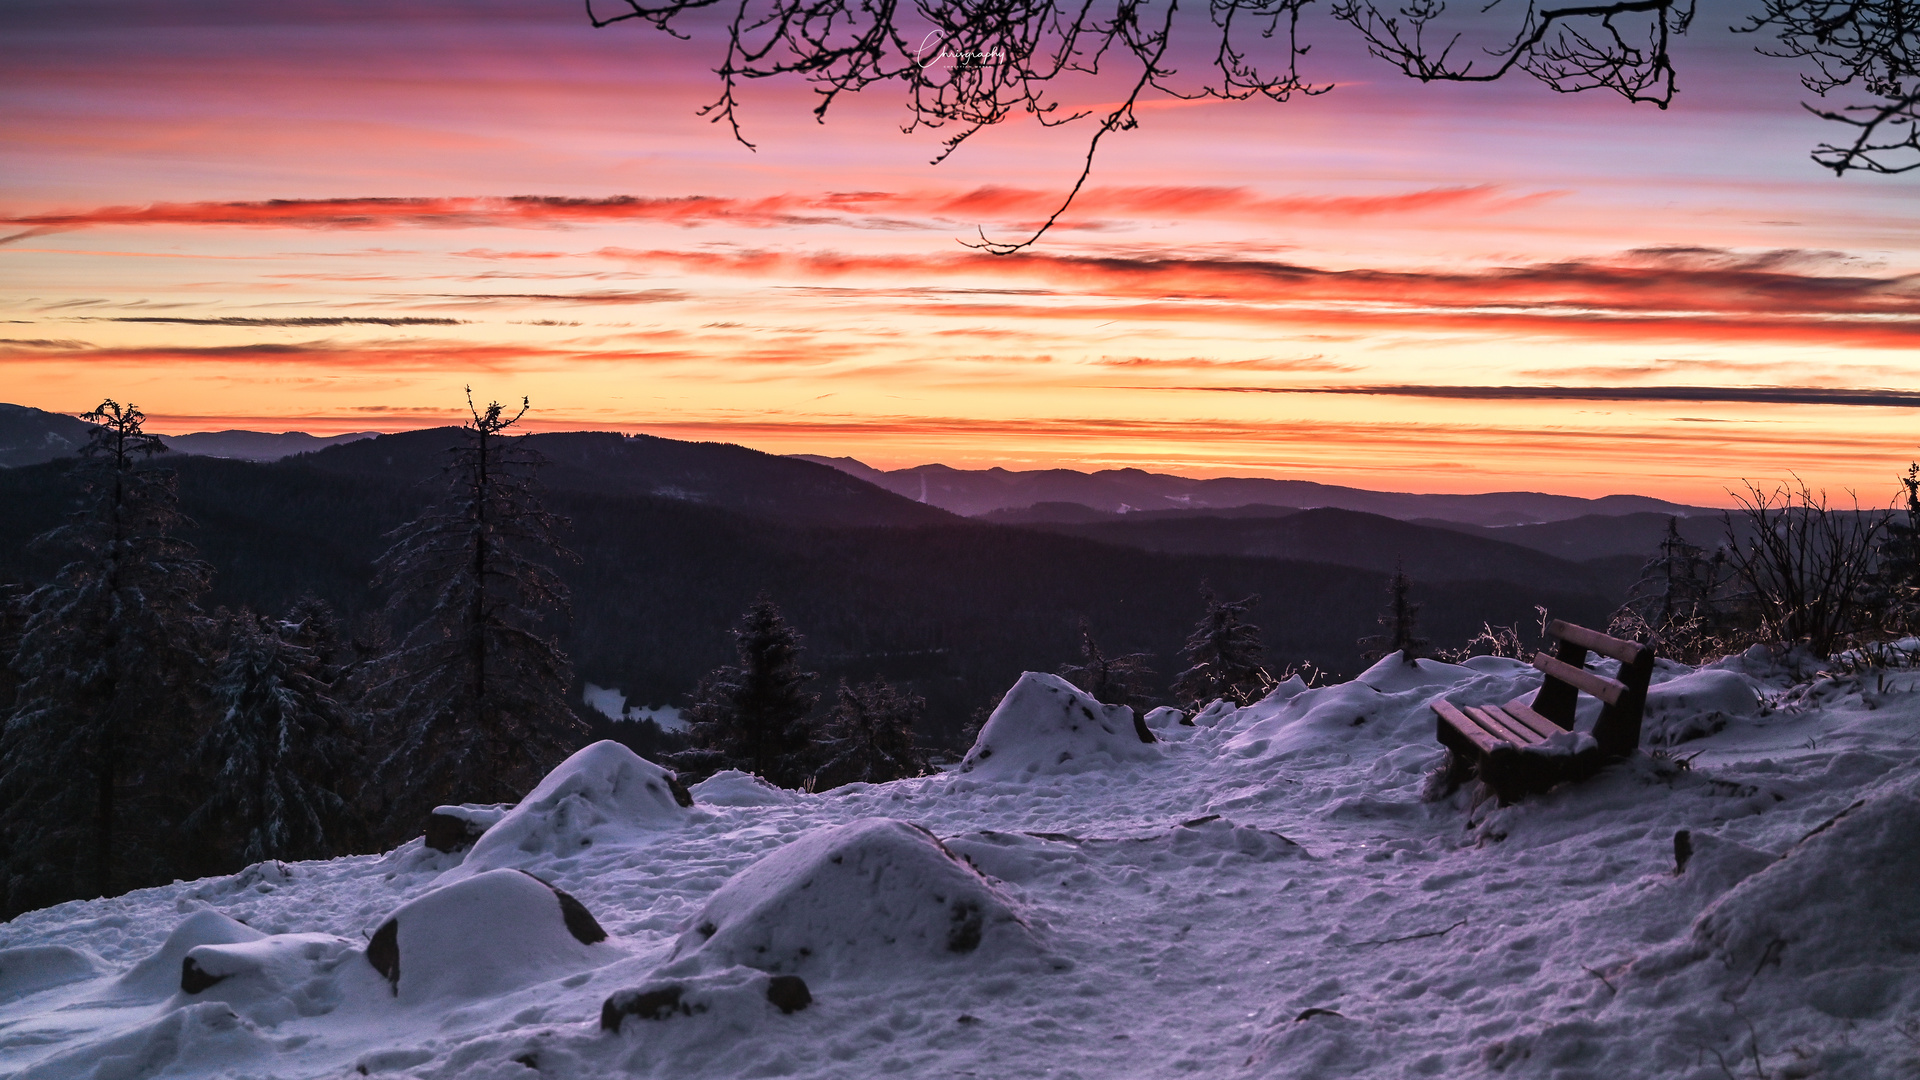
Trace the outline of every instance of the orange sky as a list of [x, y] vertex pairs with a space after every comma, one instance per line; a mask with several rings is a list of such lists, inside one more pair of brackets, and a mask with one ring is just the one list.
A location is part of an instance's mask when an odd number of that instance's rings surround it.
[[754, 153], [692, 114], [713, 93], [711, 42], [680, 46], [632, 25], [592, 31], [569, 4], [497, 2], [388, 10], [384, 4], [182, 5], [158, 22], [27, 3], [0, 20], [0, 387], [0, 399], [73, 413], [107, 396], [138, 402], [165, 432], [239, 426], [329, 432], [443, 423], [462, 407], [461, 386], [501, 400], [531, 396], [541, 426], [614, 428], [860, 458], [878, 466], [1137, 467], [1195, 475], [1275, 475], [1402, 490], [1626, 491], [1719, 505], [1743, 479], [1801, 478], [1883, 502], [1920, 444], [1920, 204], [1912, 178], [1831, 177], [1805, 157], [1826, 132], [1799, 109], [1793, 69], [1716, 30], [1688, 46], [1680, 102], [1668, 112], [1526, 86], [1420, 87], [1370, 65], [1329, 26], [1321, 56], [1335, 92], [1289, 103], [1147, 109], [1141, 129], [1109, 139], [1088, 193], [1032, 253], [997, 259], [959, 246], [979, 228], [1004, 237], [1045, 216], [1078, 167], [1084, 134], [1017, 123], [979, 136], [937, 167], [933, 139], [898, 134], [898, 102], [869, 93], [814, 125], [801, 87], [769, 87], [747, 101]]

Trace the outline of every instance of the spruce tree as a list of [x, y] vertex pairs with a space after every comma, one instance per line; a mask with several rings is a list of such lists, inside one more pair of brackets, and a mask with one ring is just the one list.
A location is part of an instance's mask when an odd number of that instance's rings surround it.
[[856, 782], [879, 783], [926, 774], [926, 754], [915, 745], [914, 731], [925, 710], [925, 699], [903, 692], [888, 682], [878, 679], [851, 687], [843, 677], [839, 683], [836, 703], [828, 717], [815, 752], [821, 763], [816, 772], [816, 791]]
[[166, 447], [143, 429], [144, 413], [108, 400], [83, 417], [95, 426], [73, 475], [81, 487], [81, 508], [66, 524], [36, 539], [35, 544], [72, 554], [51, 582], [31, 592], [12, 667], [19, 681], [0, 741], [0, 834], [6, 847], [5, 909], [13, 913], [76, 897], [106, 895], [173, 877], [184, 751], [192, 743], [205, 671], [201, 653], [205, 636], [196, 603], [209, 584], [211, 569], [175, 531], [187, 523], [178, 508], [173, 474], [150, 463]]
[[1677, 518], [1670, 517], [1658, 553], [1645, 563], [1624, 604], [1611, 616], [1610, 632], [1625, 638], [1655, 640], [1663, 654], [1691, 662], [1719, 652], [1729, 631], [1723, 595], [1729, 572], [1724, 551], [1708, 556], [1704, 548], [1689, 541], [1679, 532]]
[[1417, 617], [1422, 605], [1410, 599], [1411, 581], [1399, 565], [1387, 583], [1389, 603], [1378, 619], [1384, 633], [1360, 639], [1357, 643], [1367, 649], [1361, 656], [1368, 662], [1377, 661], [1396, 652], [1400, 653], [1405, 663], [1412, 665], [1420, 658], [1427, 655], [1430, 642], [1418, 634]]
[[1905, 505], [1890, 516], [1877, 552], [1877, 573], [1873, 588], [1875, 604], [1886, 627], [1895, 633], [1910, 634], [1920, 631], [1920, 463], [1913, 463], [1901, 480]]
[[1064, 665], [1057, 671], [1060, 676], [1104, 704], [1129, 706], [1138, 713], [1152, 704], [1146, 687], [1153, 674], [1150, 654], [1140, 652], [1111, 657], [1104, 654], [1093, 637], [1087, 620], [1082, 619], [1079, 627], [1081, 638], [1079, 663]]
[[739, 664], [718, 668], [701, 679], [688, 714], [694, 748], [674, 757], [673, 765], [695, 780], [729, 768], [749, 772], [779, 786], [798, 787], [805, 782], [812, 731], [809, 718], [819, 695], [804, 688], [817, 674], [800, 670], [801, 639], [770, 599], [762, 595], [748, 610], [733, 633]]
[[1259, 627], [1243, 620], [1259, 599], [1256, 594], [1233, 602], [1221, 601], [1211, 588], [1201, 589], [1207, 610], [1184, 645], [1183, 657], [1187, 665], [1173, 683], [1172, 694], [1191, 708], [1199, 708], [1218, 698], [1244, 706], [1262, 698], [1276, 683], [1264, 667]]
[[543, 459], [520, 439], [504, 434], [529, 408], [507, 417], [498, 401], [475, 410], [469, 389], [470, 422], [460, 445], [450, 448], [443, 495], [414, 520], [391, 533], [392, 546], [377, 561], [378, 582], [393, 589], [387, 612], [400, 642], [386, 658], [371, 691], [383, 710], [379, 769], [388, 818], [404, 828], [437, 802], [515, 802], [581, 741], [584, 729], [567, 702], [573, 671], [551, 628], [568, 614], [568, 593], [549, 563], [574, 557], [557, 540], [563, 521], [544, 509], [534, 476]]
[[213, 694], [218, 717], [197, 748], [212, 781], [206, 798], [188, 820], [189, 827], [212, 833], [223, 848], [249, 863], [269, 859], [296, 860], [326, 856], [340, 849], [349, 804], [340, 791], [358, 765], [353, 728], [345, 709], [334, 699], [328, 666], [314, 643], [324, 636], [324, 628], [307, 625], [323, 614], [309, 605], [304, 619], [268, 620], [244, 610], [230, 621], [227, 652], [216, 672]]

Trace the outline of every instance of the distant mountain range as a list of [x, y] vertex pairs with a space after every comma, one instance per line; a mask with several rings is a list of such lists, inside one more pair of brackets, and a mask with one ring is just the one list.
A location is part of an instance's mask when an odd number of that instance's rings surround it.
[[[10, 404], [0, 404], [0, 467], [20, 467], [74, 455], [87, 443], [91, 426], [73, 416]], [[322, 438], [302, 432], [267, 433], [241, 430], [227, 430], [160, 437], [171, 451], [202, 456], [263, 462], [372, 437], [376, 432], [358, 432]]]
[[327, 437], [314, 436], [303, 432], [266, 433], [243, 430], [226, 430], [215, 432], [200, 432], [177, 436], [162, 436], [163, 442], [173, 451], [202, 456], [261, 462], [274, 461], [293, 455], [375, 437], [377, 432], [356, 432]]
[[[1362, 669], [1356, 638], [1376, 631], [1387, 572], [1403, 564], [1413, 576], [1426, 634], [1442, 646], [1462, 643], [1485, 623], [1532, 625], [1535, 603], [1575, 622], [1603, 625], [1668, 519], [1655, 512], [1493, 528], [1458, 522], [1404, 521], [1369, 511], [1265, 505], [1111, 513], [1077, 504], [969, 519], [826, 464], [720, 444], [580, 431], [527, 437], [550, 463], [540, 474], [550, 508], [572, 521], [564, 541], [582, 558], [557, 568], [573, 590], [573, 615], [562, 636], [581, 681], [619, 690], [636, 705], [680, 704], [698, 677], [733, 654], [728, 628], [757, 594], [771, 595], [807, 638], [807, 660], [830, 698], [833, 680], [884, 675], [929, 699], [929, 736], [946, 739], [1026, 669], [1050, 669], [1075, 658], [1082, 617], [1109, 653], [1150, 652], [1164, 680], [1178, 669], [1178, 650], [1199, 614], [1202, 583], [1227, 596], [1263, 595], [1256, 613], [1276, 669], [1303, 659], [1348, 675]], [[213, 604], [279, 611], [305, 592], [327, 597], [356, 625], [381, 605], [369, 580], [387, 534], [438, 494], [445, 451], [463, 438], [452, 428], [367, 437], [264, 463], [183, 453], [171, 461], [192, 526], [185, 535], [216, 568]], [[46, 581], [61, 555], [26, 543], [64, 519], [76, 495], [63, 465], [53, 461], [0, 470], [0, 583]], [[78, 446], [86, 427], [71, 418], [19, 409], [0, 411], [0, 446], [40, 454]], [[1559, 507], [1636, 504], [1519, 495]], [[1218, 495], [1229, 483], [1170, 479]], [[1386, 496], [1430, 512], [1421, 496]], [[1488, 497], [1452, 497], [1443, 510]]]
[[961, 470], [937, 464], [887, 471], [877, 470], [852, 458], [798, 455], [836, 468], [900, 495], [968, 517], [1028, 509], [1040, 504], [1072, 504], [1113, 515], [1148, 511], [1213, 511], [1258, 506], [1281, 508], [1329, 508], [1358, 511], [1402, 520], [1428, 518], [1484, 526], [1504, 526], [1558, 521], [1591, 515], [1654, 513], [1677, 516], [1719, 515], [1719, 511], [1635, 495], [1611, 495], [1596, 499], [1532, 492], [1502, 492], [1466, 495], [1383, 492], [1304, 481], [1261, 478], [1194, 479], [1133, 469], [1107, 470], [1091, 473], [1062, 469], [1014, 472], [1003, 469]]

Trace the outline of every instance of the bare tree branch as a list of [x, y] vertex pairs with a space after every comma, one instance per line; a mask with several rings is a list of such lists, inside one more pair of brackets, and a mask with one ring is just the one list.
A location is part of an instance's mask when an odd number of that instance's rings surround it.
[[1856, 129], [1850, 144], [1822, 143], [1812, 153], [1813, 160], [1841, 176], [1850, 169], [1892, 174], [1920, 168], [1920, 31], [1920, 3], [1909, 0], [1764, 0], [1766, 11], [1735, 30], [1741, 32], [1773, 31], [1780, 43], [1777, 50], [1759, 49], [1764, 55], [1810, 60], [1814, 70], [1801, 76], [1802, 85], [1823, 98], [1844, 87], [1857, 86], [1878, 101], [1833, 109], [1804, 105], [1813, 115]]
[[[1693, 0], [1635, 0], [1561, 7], [1542, 7], [1529, 2], [1519, 26], [1496, 38], [1497, 43], [1481, 50], [1487, 60], [1455, 56], [1465, 32], [1445, 34], [1443, 44], [1428, 41], [1428, 27], [1442, 19], [1448, 9], [1443, 0], [1412, 0], [1395, 16], [1383, 14], [1377, 5], [1363, 0], [1336, 0], [1332, 14], [1359, 30], [1371, 53], [1420, 81], [1492, 82], [1517, 70], [1532, 75], [1557, 92], [1569, 93], [1608, 88], [1633, 101], [1668, 107], [1676, 91], [1671, 39], [1686, 32], [1694, 14]], [[1483, 17], [1501, 2], [1495, 0], [1479, 10]]]

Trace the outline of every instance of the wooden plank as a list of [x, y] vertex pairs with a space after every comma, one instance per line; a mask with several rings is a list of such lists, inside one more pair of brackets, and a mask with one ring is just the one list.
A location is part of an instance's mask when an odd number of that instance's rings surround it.
[[1610, 705], [1617, 703], [1626, 690], [1625, 685], [1619, 681], [1582, 668], [1578, 668], [1543, 653], [1537, 653], [1532, 665], [1544, 673], [1578, 689], [1586, 692]]
[[1502, 706], [1505, 712], [1534, 730], [1541, 735], [1543, 739], [1562, 733], [1568, 729], [1562, 728], [1551, 720], [1534, 711], [1524, 697]]
[[1647, 646], [1617, 638], [1560, 620], [1555, 620], [1549, 625], [1548, 633], [1560, 641], [1569, 642], [1610, 657], [1624, 663], [1633, 663]]
[[1524, 735], [1524, 740], [1517, 745], [1528, 746], [1537, 744], [1545, 740], [1552, 732], [1541, 732], [1510, 712], [1505, 706], [1491, 704], [1480, 707], [1495, 719], [1505, 724], [1508, 728]]
[[1433, 710], [1447, 723], [1456, 729], [1484, 754], [1491, 753], [1495, 747], [1496, 740], [1489, 734], [1450, 703], [1439, 699], [1432, 706]]
[[1506, 720], [1499, 714], [1488, 711], [1485, 707], [1465, 706], [1463, 711], [1501, 739], [1518, 747], [1523, 747], [1539, 741], [1533, 734], [1522, 726]]

